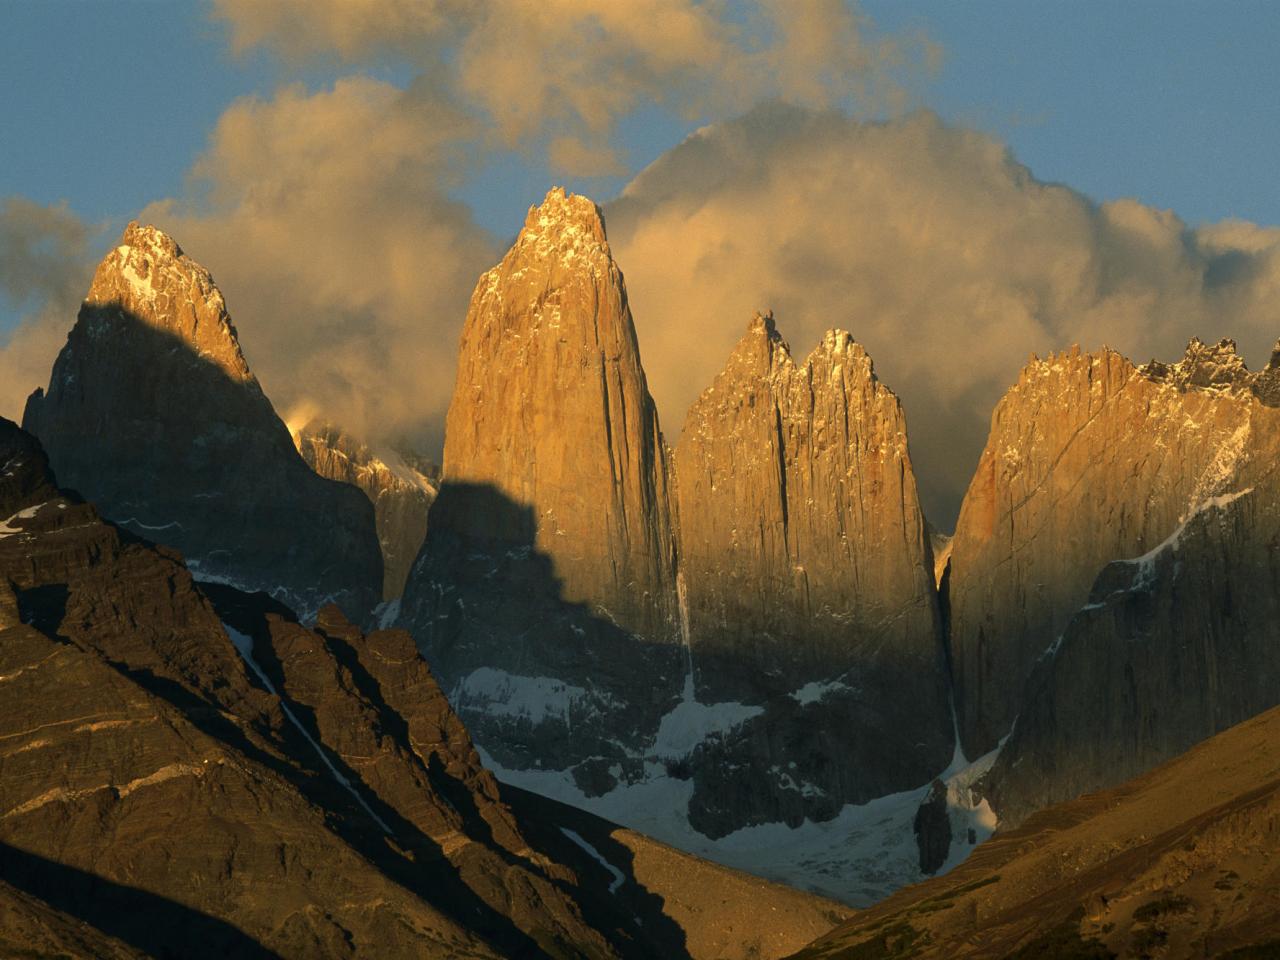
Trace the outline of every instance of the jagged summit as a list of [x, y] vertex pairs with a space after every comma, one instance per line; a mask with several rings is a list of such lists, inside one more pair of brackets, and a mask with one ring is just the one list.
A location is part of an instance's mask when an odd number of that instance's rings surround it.
[[[932, 567], [906, 442], [905, 420], [896, 396], [873, 376], [870, 357], [846, 330], [829, 329], [801, 366], [796, 364], [771, 315], [755, 315], [714, 383], [689, 410], [676, 451], [680, 565], [698, 703], [752, 704], [759, 712], [701, 755], [690, 812], [693, 825], [714, 837], [751, 823], [828, 819], [842, 807], [926, 782], [946, 765], [952, 751]], [[859, 738], [806, 746], [802, 758], [773, 751], [772, 744], [801, 742], [812, 729], [860, 730]]]
[[209, 271], [185, 255], [174, 239], [156, 227], [131, 221], [124, 230], [120, 243], [103, 258], [93, 278], [85, 303], [104, 308], [115, 307], [125, 311], [144, 323], [178, 337], [194, 348], [199, 356], [217, 365], [230, 378], [256, 387], [257, 383], [245, 360], [224, 299]]
[[1276, 375], [1249, 373], [1231, 340], [1210, 344], [1193, 338], [1182, 359], [1169, 365], [1154, 361], [1140, 368], [1114, 350], [1081, 351], [1078, 345], [1042, 360], [1033, 358], [994, 410], [989, 439], [962, 505], [952, 555], [949, 588], [952, 657], [960, 726], [969, 757], [990, 751], [1009, 730], [1021, 706], [1022, 682], [1086, 601], [1095, 578], [1109, 560], [1142, 555], [1160, 543], [1207, 500], [1233, 491], [1253, 445], [1251, 423], [1264, 407], [1277, 405]]
[[544, 239], [549, 242], [557, 239], [568, 242], [571, 247], [584, 239], [603, 244], [607, 242], [604, 220], [600, 207], [587, 197], [567, 192], [559, 186], [550, 189], [541, 204], [530, 206], [521, 236], [523, 240]]

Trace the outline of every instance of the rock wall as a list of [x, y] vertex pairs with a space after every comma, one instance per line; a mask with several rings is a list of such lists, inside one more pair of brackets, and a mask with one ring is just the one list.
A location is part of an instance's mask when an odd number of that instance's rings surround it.
[[1229, 341], [1211, 347], [1193, 340], [1183, 360], [1174, 365], [1152, 364], [1140, 369], [1112, 350], [1084, 354], [1077, 349], [1030, 363], [993, 413], [991, 434], [963, 503], [952, 549], [949, 574], [950, 641], [961, 736], [969, 757], [988, 752], [1008, 733], [1022, 705], [1023, 686], [1037, 661], [1052, 647], [1086, 599], [1099, 572], [1111, 560], [1139, 556], [1163, 541], [1197, 505], [1229, 488], [1250, 436], [1250, 418], [1273, 379], [1272, 367], [1257, 376], [1245, 371]]
[[312, 421], [293, 433], [294, 442], [305, 461], [319, 476], [357, 486], [374, 505], [375, 523], [382, 554], [384, 571], [382, 599], [388, 601], [401, 596], [411, 568], [425, 539], [429, 509], [438, 491], [438, 476], [427, 476], [394, 452], [388, 455], [389, 463], [332, 424]]
[[952, 725], [931, 554], [907, 448], [906, 425], [898, 399], [876, 378], [865, 350], [844, 331], [831, 330], [803, 364], [796, 364], [770, 317], [756, 316], [714, 383], [691, 407], [677, 447], [680, 565], [697, 699], [705, 704], [729, 701], [762, 707], [764, 711], [702, 750], [694, 766], [693, 822], [715, 836], [747, 823], [832, 817], [844, 805], [918, 786], [943, 770], [953, 753]]

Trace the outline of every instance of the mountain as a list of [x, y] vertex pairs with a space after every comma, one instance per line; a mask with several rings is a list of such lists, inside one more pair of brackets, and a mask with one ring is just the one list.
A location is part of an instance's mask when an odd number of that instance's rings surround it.
[[425, 538], [429, 509], [438, 491], [438, 474], [424, 473], [397, 451], [392, 451], [383, 458], [333, 424], [314, 420], [290, 430], [296, 447], [308, 465], [320, 476], [357, 486], [374, 505], [375, 523], [383, 560], [382, 600], [394, 600], [402, 595], [409, 572]]
[[557, 189], [530, 213], [510, 252], [477, 285], [461, 340], [458, 378], [448, 416], [442, 485], [400, 611], [489, 765], [503, 782], [585, 809], [701, 856], [850, 902], [864, 903], [923, 875], [912, 826], [916, 808], [939, 775], [948, 784], [948, 813], [963, 825], [945, 859], [951, 864], [990, 830], [990, 816], [969, 786], [976, 774], [956, 756], [932, 555], [912, 476], [901, 406], [873, 374], [870, 359], [846, 332], [832, 331], [804, 364], [796, 364], [767, 317], [754, 320], [722, 375], [691, 412], [676, 453], [666, 448], [645, 382], [624, 283], [595, 204]]
[[847, 913], [838, 906], [699, 862], [597, 820], [516, 796], [508, 803], [406, 632], [361, 633], [331, 604], [309, 629], [267, 595], [196, 583], [177, 555], [101, 520], [93, 507], [58, 489], [38, 442], [6, 420], [0, 423], [0, 745], [0, 944], [21, 934], [24, 946], [92, 956], [145, 956], [774, 957], [790, 951]]
[[661, 717], [677, 703], [686, 671], [677, 612], [674, 533], [669, 509], [667, 456], [641, 364], [624, 281], [610, 253], [600, 212], [591, 201], [556, 188], [528, 216], [518, 238], [501, 263], [479, 278], [462, 333], [456, 385], [448, 413], [441, 488], [430, 512], [428, 536], [406, 587], [399, 621], [414, 633], [468, 727], [490, 756], [504, 768], [565, 770], [585, 793], [599, 796], [621, 781], [645, 776], [644, 747], [653, 741]]
[[874, 376], [870, 357], [845, 331], [831, 330], [803, 364], [796, 364], [770, 316], [755, 316], [721, 373], [690, 409], [677, 448], [680, 566], [697, 702], [752, 707], [755, 714], [694, 751], [691, 823], [713, 838], [752, 823], [830, 820], [846, 805], [917, 787], [943, 770], [953, 757], [953, 730], [931, 554], [907, 448], [906, 425], [898, 399]]
[[1015, 727], [992, 770], [987, 791], [1003, 822], [1015, 823], [1039, 807], [1122, 781], [1280, 702], [1280, 573], [1275, 554], [1280, 538], [1280, 483], [1275, 466], [1280, 456], [1280, 410], [1271, 405], [1274, 365], [1254, 376], [1245, 370], [1228, 343], [1210, 349], [1194, 341], [1183, 361], [1173, 365], [1150, 364], [1138, 371], [1144, 387], [1158, 391], [1169, 403], [1211, 404], [1212, 417], [1196, 420], [1210, 449], [1199, 457], [1209, 463], [1183, 507], [1176, 528], [1139, 555], [1114, 560], [1100, 571], [1084, 603], [1031, 673]]
[[173, 240], [155, 228], [130, 223], [119, 244], [101, 261], [75, 324], [54, 365], [47, 391], [37, 390], [28, 401], [23, 426], [40, 438], [62, 482], [94, 502], [104, 515], [121, 526], [180, 550], [199, 578], [270, 592], [305, 617], [329, 602], [338, 602], [353, 618], [366, 616], [382, 592], [382, 568], [371, 505], [356, 490], [321, 478], [308, 469], [244, 359], [221, 293], [207, 270], [185, 256]]
[[1275, 856], [1280, 819], [1280, 709], [1274, 709], [1213, 737], [1181, 756], [1117, 788], [1061, 804], [1032, 815], [1020, 828], [997, 834], [947, 876], [910, 887], [855, 917], [795, 955], [799, 958], [965, 958], [1035, 960], [1058, 958], [1213, 958], [1239, 960], [1280, 956], [1280, 866]]
[[1164, 542], [1180, 525], [1214, 498], [1244, 489], [1239, 473], [1257, 445], [1271, 443], [1255, 419], [1271, 422], [1265, 399], [1275, 395], [1276, 365], [1256, 375], [1247, 372], [1229, 340], [1212, 346], [1192, 341], [1183, 360], [1172, 366], [1154, 363], [1140, 369], [1112, 350], [1081, 354], [1079, 348], [1030, 363], [993, 413], [991, 434], [961, 508], [947, 575], [951, 651], [962, 741], [969, 757], [987, 753], [1007, 735], [1022, 707], [1025, 682], [1089, 597], [1101, 570], [1112, 561], [1142, 556]]

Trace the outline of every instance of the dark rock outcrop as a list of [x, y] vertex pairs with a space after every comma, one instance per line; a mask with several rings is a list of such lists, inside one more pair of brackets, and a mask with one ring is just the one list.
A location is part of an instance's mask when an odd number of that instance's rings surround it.
[[504, 767], [570, 770], [587, 791], [602, 793], [618, 781], [613, 769], [631, 768], [678, 696], [685, 670], [678, 623], [666, 457], [653, 403], [648, 393], [622, 275], [612, 260], [600, 213], [591, 201], [555, 189], [530, 213], [517, 241], [500, 264], [479, 279], [463, 331], [456, 386], [448, 415], [441, 490], [431, 510], [428, 536], [405, 590], [400, 621], [414, 632], [464, 720], [482, 746]]
[[1275, 480], [1277, 411], [1255, 409], [1253, 428], [1261, 443], [1246, 445], [1236, 482], [1241, 488], [1205, 501], [1165, 542], [1138, 558], [1113, 562], [1100, 573], [1087, 603], [1068, 624], [1058, 645], [1040, 662], [1027, 685], [1017, 724], [991, 772], [987, 793], [1002, 822], [1016, 824], [1038, 808], [1121, 782], [1280, 702], [1280, 484]]
[[756, 316], [715, 382], [690, 409], [677, 449], [680, 571], [697, 700], [704, 705], [729, 702], [760, 707], [756, 715], [699, 748], [691, 764], [696, 790], [690, 805], [691, 823], [715, 837], [752, 823], [831, 818], [845, 805], [916, 787], [943, 769], [953, 754], [953, 734], [931, 554], [907, 449], [906, 424], [897, 398], [875, 377], [869, 356], [846, 332], [832, 330], [802, 365], [794, 362], [771, 317]]
[[935, 874], [948, 858], [952, 841], [952, 829], [948, 811], [947, 786], [939, 779], [935, 779], [916, 813], [913, 823], [913, 828], [919, 853], [920, 872], [931, 875]]
[[296, 453], [288, 433], [245, 362], [223, 300], [209, 273], [184, 255], [172, 239], [154, 228], [133, 223], [99, 266], [76, 323], [56, 361], [47, 391], [37, 391], [28, 402], [23, 426], [41, 439], [62, 482], [92, 500], [107, 518], [132, 531], [181, 550], [199, 577], [270, 592], [306, 617], [327, 602], [337, 602], [353, 616], [364, 617], [381, 595], [382, 571], [372, 508], [358, 492], [316, 476]]
[[438, 491], [438, 475], [423, 473], [398, 453], [391, 455], [392, 463], [376, 455], [366, 446], [331, 424], [311, 421], [292, 432], [295, 444], [306, 463], [321, 476], [359, 487], [374, 505], [376, 528], [383, 559], [383, 600], [392, 600], [402, 595], [408, 575], [425, 539], [429, 509]]

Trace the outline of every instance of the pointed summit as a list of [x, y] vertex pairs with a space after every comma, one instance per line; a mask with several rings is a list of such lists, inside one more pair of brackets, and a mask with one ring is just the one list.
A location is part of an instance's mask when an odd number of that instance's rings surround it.
[[155, 228], [131, 222], [118, 245], [101, 261], [75, 324], [54, 365], [47, 392], [38, 389], [28, 401], [23, 426], [41, 440], [60, 481], [96, 504], [104, 516], [140, 536], [182, 550], [197, 576], [270, 592], [304, 617], [329, 601], [339, 602], [354, 617], [362, 617], [379, 597], [382, 573], [371, 504], [355, 489], [318, 478], [297, 454], [289, 434], [246, 363], [223, 297], [206, 269], [186, 256], [174, 240]]
[[209, 271], [185, 255], [176, 242], [156, 227], [131, 221], [122, 235], [121, 242], [106, 255], [96, 271], [85, 302], [90, 305], [127, 311], [141, 322], [179, 338], [203, 358], [216, 364], [230, 379], [257, 385], [245, 360], [223, 298]]
[[[430, 514], [426, 541], [404, 592], [402, 622], [416, 634], [481, 744], [508, 767], [571, 770], [576, 782], [604, 788], [655, 734], [660, 716], [677, 699], [682, 677], [666, 452], [644, 374], [623, 277], [610, 255], [600, 212], [591, 201], [556, 188], [528, 215], [525, 226], [503, 260], [479, 279], [462, 333], [456, 385], [447, 417], [442, 486]], [[526, 717], [528, 697], [546, 697], [554, 690], [556, 705]], [[495, 596], [494, 585], [519, 584]]]

